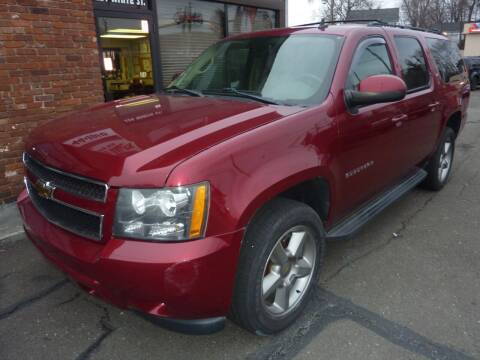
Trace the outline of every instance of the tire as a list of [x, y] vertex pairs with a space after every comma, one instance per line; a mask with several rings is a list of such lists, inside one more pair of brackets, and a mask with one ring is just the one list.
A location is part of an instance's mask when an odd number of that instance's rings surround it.
[[478, 85], [478, 80], [479, 80], [477, 76], [475, 76], [471, 79], [470, 86], [471, 90], [473, 91], [477, 89]]
[[272, 201], [259, 211], [247, 229], [240, 256], [235, 287], [230, 316], [233, 321], [246, 329], [259, 335], [273, 334], [286, 328], [299, 316], [311, 297], [313, 287], [318, 283], [319, 275], [325, 251], [325, 234], [320, 218], [314, 210], [305, 204], [287, 199], [279, 198]]
[[430, 160], [425, 170], [426, 170], [428, 174], [422, 185], [429, 190], [437, 191], [442, 189], [448, 181], [451, 173], [454, 158], [456, 133], [451, 128], [447, 127], [444, 132], [442, 138], [436, 151]]

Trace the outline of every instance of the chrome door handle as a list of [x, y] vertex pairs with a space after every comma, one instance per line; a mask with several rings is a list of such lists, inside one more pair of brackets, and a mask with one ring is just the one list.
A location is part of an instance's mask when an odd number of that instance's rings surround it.
[[406, 114], [402, 114], [397, 116], [392, 117], [391, 121], [395, 123], [406, 119], [407, 119], [407, 115]]
[[437, 101], [428, 105], [429, 108], [434, 108], [440, 105], [440, 102]]

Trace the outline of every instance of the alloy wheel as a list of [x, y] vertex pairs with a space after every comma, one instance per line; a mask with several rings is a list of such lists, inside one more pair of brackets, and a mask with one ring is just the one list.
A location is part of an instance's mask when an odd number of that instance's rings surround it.
[[452, 163], [453, 153], [453, 149], [452, 142], [450, 141], [446, 141], [443, 146], [442, 153], [441, 151], [440, 158], [438, 172], [439, 180], [443, 183], [446, 179], [450, 171], [450, 170]]
[[262, 289], [262, 301], [263, 305], [269, 314], [274, 317], [283, 316], [292, 311], [301, 303], [301, 300], [307, 292], [314, 272], [315, 263], [317, 255], [317, 249], [316, 242], [309, 228], [305, 226], [296, 226], [289, 230], [279, 238], [269, 256], [263, 272]]

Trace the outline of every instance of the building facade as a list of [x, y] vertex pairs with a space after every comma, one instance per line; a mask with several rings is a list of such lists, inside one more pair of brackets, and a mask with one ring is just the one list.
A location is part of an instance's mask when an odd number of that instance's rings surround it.
[[480, 22], [473, 22], [471, 23], [465, 23], [463, 29], [463, 33], [465, 38], [464, 51], [464, 56], [480, 56]]
[[24, 145], [23, 140], [31, 129], [53, 118], [107, 100], [142, 94], [146, 94], [161, 90], [206, 48], [224, 37], [240, 33], [285, 26], [285, 0], [239, 0], [217, 1], [193, 0], [14, 0], [0, 4], [0, 203], [13, 201], [23, 186], [23, 172], [20, 160]]

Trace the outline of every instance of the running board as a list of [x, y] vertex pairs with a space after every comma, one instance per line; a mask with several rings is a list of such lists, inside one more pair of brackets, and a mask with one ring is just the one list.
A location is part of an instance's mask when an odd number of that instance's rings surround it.
[[408, 177], [400, 183], [395, 186], [368, 203], [333, 227], [328, 231], [326, 236], [327, 240], [335, 240], [348, 238], [352, 236], [367, 223], [393, 203], [411, 190], [424, 180], [427, 175], [426, 171], [422, 169], [418, 169], [414, 174]]

